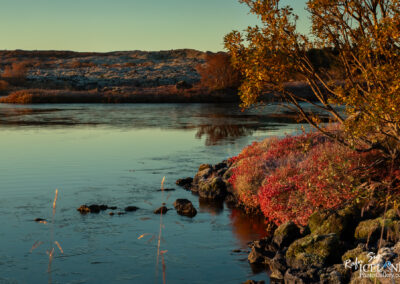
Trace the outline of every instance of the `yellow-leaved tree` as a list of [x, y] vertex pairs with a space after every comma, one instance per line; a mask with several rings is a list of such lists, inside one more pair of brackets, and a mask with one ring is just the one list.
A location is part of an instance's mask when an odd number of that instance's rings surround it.
[[[239, 0], [249, 6], [251, 13], [256, 14], [262, 23], [258, 26], [250, 27], [243, 33], [235, 31], [225, 36], [225, 45], [232, 57], [232, 65], [242, 73], [243, 82], [239, 90], [243, 107], [248, 107], [259, 102], [261, 93], [272, 93], [277, 94], [295, 107], [305, 120], [327, 135], [341, 142], [360, 151], [366, 151], [379, 148], [386, 157], [393, 159], [398, 158], [400, 150], [400, 0], [308, 0], [306, 8], [312, 20], [312, 27], [309, 34], [301, 34], [297, 28], [298, 17], [290, 6], [282, 5], [281, 0]], [[317, 67], [309, 56], [312, 49], [331, 50], [335, 55], [335, 66], [340, 72], [333, 77], [326, 69]], [[285, 83], [293, 78], [293, 74], [305, 81], [312, 90], [314, 101], [298, 96], [286, 87]], [[328, 114], [333, 121], [342, 125], [345, 131], [329, 131], [321, 125], [322, 114]], [[303, 107], [303, 101], [313, 104], [318, 108], [318, 112], [306, 112]], [[337, 106], [345, 106], [345, 112], [339, 112]]]

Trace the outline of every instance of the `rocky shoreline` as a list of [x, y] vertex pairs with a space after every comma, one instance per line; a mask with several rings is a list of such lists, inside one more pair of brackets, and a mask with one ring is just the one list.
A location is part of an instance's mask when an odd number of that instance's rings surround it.
[[[364, 209], [357, 205], [348, 205], [340, 210], [315, 212], [310, 218], [307, 226], [302, 227], [290, 222], [281, 225], [274, 230], [269, 237], [249, 243], [250, 251], [248, 261], [250, 265], [264, 269], [269, 273], [272, 283], [399, 283], [400, 271], [400, 244], [399, 239], [400, 233], [400, 213], [396, 208], [384, 211], [373, 208]], [[224, 161], [215, 165], [205, 164], [201, 165], [195, 176], [177, 180], [176, 184], [197, 195], [202, 199], [224, 202], [231, 207], [241, 207], [228, 180], [232, 174], [233, 166], [230, 161]]]

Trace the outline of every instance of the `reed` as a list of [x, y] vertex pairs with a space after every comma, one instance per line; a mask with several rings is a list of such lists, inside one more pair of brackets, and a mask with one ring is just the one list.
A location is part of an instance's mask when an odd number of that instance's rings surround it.
[[[52, 218], [50, 226], [50, 245], [48, 250], [46, 250], [46, 254], [48, 255], [49, 260], [47, 269], [48, 277], [48, 283], [52, 283], [52, 265], [55, 254], [56, 248], [63, 254], [64, 252], [59, 242], [54, 240], [54, 233], [56, 208], [58, 196], [58, 189], [57, 190], [56, 188], [55, 195], [52, 206]], [[42, 245], [44, 243], [41, 241], [36, 241], [33, 245], [30, 250], [30, 254], [31, 253], [36, 249]], [[43, 221], [42, 224], [47, 224], [47, 222]]]

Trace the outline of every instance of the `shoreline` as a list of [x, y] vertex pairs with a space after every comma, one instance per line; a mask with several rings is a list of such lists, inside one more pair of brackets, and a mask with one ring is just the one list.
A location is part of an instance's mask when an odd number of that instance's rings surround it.
[[[269, 236], [249, 243], [248, 263], [252, 267], [266, 271], [270, 278], [271, 283], [375, 283], [369, 279], [379, 278], [380, 283], [390, 283], [391, 276], [396, 279], [400, 276], [396, 269], [400, 266], [400, 237], [396, 234], [400, 227], [400, 212], [395, 208], [388, 208], [383, 210], [377, 204], [366, 210], [362, 204], [355, 204], [351, 203], [337, 209], [323, 210], [318, 210], [311, 215], [306, 225], [298, 225], [290, 221], [284, 223], [278, 226], [274, 224], [268, 227]], [[197, 196], [201, 199], [225, 203], [230, 208], [240, 208], [245, 210], [247, 216], [262, 214], [261, 210], [257, 211], [249, 211], [244, 208], [229, 181], [234, 171], [234, 162], [230, 159], [214, 165], [208, 164], [200, 165], [198, 171], [194, 177], [183, 178], [176, 181], [177, 185]], [[369, 271], [365, 271], [361, 267], [368, 267]], [[383, 272], [390, 277], [382, 277]]]

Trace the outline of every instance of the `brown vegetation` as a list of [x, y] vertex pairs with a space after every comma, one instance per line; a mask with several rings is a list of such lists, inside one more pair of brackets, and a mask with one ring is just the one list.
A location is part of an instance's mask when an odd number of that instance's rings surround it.
[[25, 62], [15, 62], [10, 65], [5, 66], [3, 73], [1, 75], [2, 79], [13, 85], [16, 85], [21, 84], [25, 81], [27, 73], [27, 69], [26, 64]]
[[165, 86], [146, 88], [127, 88], [122, 91], [110, 91], [100, 92], [96, 90], [84, 91], [59, 90], [37, 89], [28, 89], [16, 91], [6, 96], [0, 98], [0, 103], [21, 104], [56, 103], [228, 103], [237, 102], [237, 97], [231, 92], [213, 92], [206, 89], [197, 87], [192, 89], [178, 90], [174, 84], [169, 86]]
[[214, 54], [207, 54], [206, 58], [206, 62], [203, 64], [199, 64], [196, 69], [201, 77], [201, 85], [208, 88], [212, 90], [237, 89], [240, 85], [240, 73], [232, 67], [231, 62], [231, 58], [229, 54], [222, 52]]
[[8, 89], [9, 85], [7, 81], [1, 80], [0, 81], [0, 92], [2, 92]]

